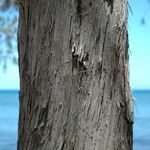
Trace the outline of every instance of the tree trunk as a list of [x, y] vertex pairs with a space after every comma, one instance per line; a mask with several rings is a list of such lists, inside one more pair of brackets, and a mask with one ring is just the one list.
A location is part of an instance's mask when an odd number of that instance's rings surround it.
[[30, 0], [20, 0], [20, 15], [18, 36], [20, 79], [20, 106], [19, 123], [18, 146], [18, 150], [132, 150], [132, 101], [130, 93], [128, 74], [128, 44], [127, 21], [127, 0]]

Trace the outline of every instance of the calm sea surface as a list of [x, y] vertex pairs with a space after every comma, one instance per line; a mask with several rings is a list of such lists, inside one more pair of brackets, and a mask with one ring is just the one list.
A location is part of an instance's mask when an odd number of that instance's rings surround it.
[[[18, 92], [16, 91], [0, 91], [0, 150], [16, 150], [17, 140], [17, 134], [18, 116], [18, 108], [19, 110], [18, 101]], [[134, 91], [133, 94], [135, 99], [136, 99], [134, 103], [135, 103], [135, 115], [134, 120], [135, 118], [134, 129], [134, 150], [150, 150], [150, 91]]]
[[18, 92], [14, 91], [6, 91], [4, 92], [0, 91], [0, 150], [16, 150], [17, 137], [17, 133], [18, 117], [18, 108], [19, 110], [18, 101]]

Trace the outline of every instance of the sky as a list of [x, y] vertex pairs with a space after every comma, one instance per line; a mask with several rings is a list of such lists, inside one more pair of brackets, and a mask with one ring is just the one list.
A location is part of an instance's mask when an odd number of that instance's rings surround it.
[[[129, 47], [130, 63], [130, 84], [132, 89], [150, 89], [150, 17], [150, 1], [146, 0], [129, 0], [129, 5], [131, 6], [133, 15], [129, 9], [128, 29], [129, 35], [129, 41], [130, 49]], [[0, 63], [0, 90], [19, 90], [19, 79], [18, 66], [13, 64], [12, 62], [8, 62], [7, 69], [5, 72], [3, 69], [3, 67]], [[143, 25], [140, 23], [144, 15], [145, 20], [145, 24]]]
[[[130, 12], [128, 23], [129, 41], [130, 49], [129, 47], [130, 61], [130, 84], [133, 90], [134, 89], [150, 89], [150, 0], [148, 4], [148, 0], [130, 0], [129, 3], [132, 9], [133, 13], [133, 16], [130, 11], [129, 14]], [[145, 19], [145, 25], [143, 25], [142, 26], [141, 21], [144, 15]]]

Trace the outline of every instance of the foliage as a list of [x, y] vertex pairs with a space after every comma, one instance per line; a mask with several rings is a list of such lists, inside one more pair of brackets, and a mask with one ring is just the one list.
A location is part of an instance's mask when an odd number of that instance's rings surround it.
[[4, 68], [5, 69], [6, 69], [8, 60], [9, 61], [11, 61], [15, 64], [17, 64], [17, 35], [18, 17], [18, 8], [17, 6], [18, 0], [1, 0], [0, 3], [0, 44], [0, 63], [2, 63]]
[[0, 9], [6, 10], [4, 9], [6, 9], [12, 5], [16, 6], [17, 7], [19, 0], [1, 0], [1, 4]]

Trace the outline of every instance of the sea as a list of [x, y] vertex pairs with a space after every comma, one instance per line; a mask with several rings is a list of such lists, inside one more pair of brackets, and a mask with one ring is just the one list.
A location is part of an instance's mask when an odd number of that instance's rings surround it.
[[[17, 138], [18, 118], [19, 108], [18, 91], [0, 91], [0, 150], [16, 150], [17, 148]], [[134, 103], [134, 129], [133, 127], [134, 133], [134, 143], [133, 141], [134, 150], [150, 150], [150, 90], [135, 90], [133, 91]]]

